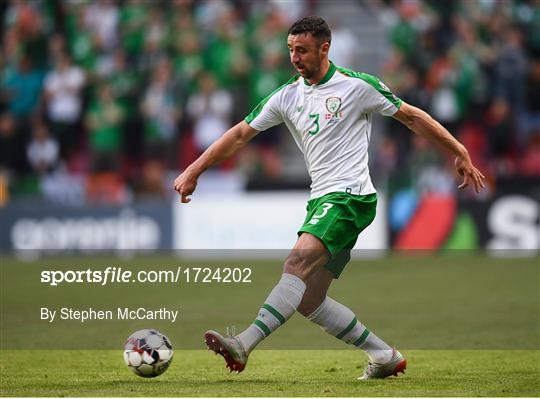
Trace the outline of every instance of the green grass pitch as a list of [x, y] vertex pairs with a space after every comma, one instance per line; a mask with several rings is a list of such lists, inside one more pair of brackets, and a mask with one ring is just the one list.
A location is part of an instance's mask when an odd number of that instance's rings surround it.
[[[280, 262], [239, 260], [187, 261], [164, 255], [122, 259], [107, 257], [47, 257], [35, 263], [24, 263], [7, 256], [1, 259], [0, 396], [140, 396], [155, 397], [178, 396], [294, 396], [404, 396], [408, 397], [469, 396], [511, 397], [516, 396], [540, 396], [540, 263], [538, 258], [492, 259], [480, 254], [447, 254], [435, 256], [395, 256], [376, 259], [352, 261], [340, 279], [331, 286], [330, 295], [348, 305], [372, 331], [400, 349], [409, 361], [406, 374], [380, 381], [356, 381], [366, 365], [367, 358], [362, 352], [348, 347], [297, 315], [265, 341], [251, 356], [246, 370], [238, 375], [228, 373], [222, 358], [204, 350], [202, 333], [209, 328], [224, 331], [226, 325], [235, 325], [237, 331], [248, 325], [281, 273]], [[252, 284], [114, 284], [103, 287], [84, 284], [49, 287], [39, 282], [39, 270], [101, 268], [110, 265], [121, 266], [127, 269], [169, 268], [195, 266], [253, 266]], [[174, 361], [168, 371], [158, 378], [143, 379], [133, 374], [123, 363], [122, 345], [127, 336], [138, 328], [155, 327], [170, 337], [175, 349]], [[161, 321], [118, 321], [78, 323], [65, 321], [52, 323], [39, 320], [39, 306], [61, 306], [105, 308], [113, 306], [179, 307], [179, 320], [174, 324]]]
[[61, 350], [55, 351], [28, 350], [24, 351], [3, 351], [0, 365], [3, 378], [0, 386], [2, 396], [173, 396], [261, 396], [268, 397], [291, 396], [314, 397], [335, 396], [404, 396], [408, 397], [435, 396], [540, 396], [540, 351], [524, 350], [417, 350], [403, 351], [410, 363], [406, 374], [383, 380], [363, 382], [356, 380], [365, 364], [365, 357], [357, 351], [341, 350], [299, 350], [295, 351], [265, 350], [254, 352], [245, 371], [237, 375], [228, 373], [221, 358], [206, 351], [196, 350], [177, 351], [172, 364], [166, 373], [154, 379], [144, 379], [136, 376], [124, 366], [121, 351], [81, 351]]

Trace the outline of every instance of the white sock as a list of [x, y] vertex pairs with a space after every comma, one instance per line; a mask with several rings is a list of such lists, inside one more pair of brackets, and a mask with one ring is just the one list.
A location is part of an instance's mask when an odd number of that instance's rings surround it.
[[249, 354], [253, 348], [259, 344], [265, 337], [261, 330], [252, 323], [248, 328], [241, 333], [236, 336], [236, 337], [241, 343], [245, 351]]
[[359, 321], [351, 310], [342, 304], [327, 296], [321, 305], [311, 314], [307, 318], [311, 321], [319, 325], [323, 330], [348, 344], [351, 344], [366, 351], [371, 361], [379, 363], [385, 363], [391, 359], [393, 349], [391, 347], [370, 331]]
[[282, 278], [273, 289], [260, 309], [256, 320], [244, 331], [235, 337], [240, 341], [247, 353], [251, 352], [255, 346], [288, 320], [295, 312], [299, 305], [306, 289], [306, 285], [300, 278], [288, 273], [283, 273]]

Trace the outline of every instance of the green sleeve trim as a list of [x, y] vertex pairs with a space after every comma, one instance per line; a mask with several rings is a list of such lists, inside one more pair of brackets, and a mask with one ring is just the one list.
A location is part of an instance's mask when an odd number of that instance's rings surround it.
[[384, 85], [378, 77], [365, 73], [358, 72], [345, 68], [337, 66], [337, 70], [341, 73], [347, 76], [361, 79], [373, 87], [389, 101], [395, 106], [399, 109], [402, 104], [402, 100], [393, 94], [386, 85]]
[[295, 82], [300, 76], [301, 75], [297, 74], [287, 81], [286, 83], [279, 87], [261, 101], [245, 119], [244, 119], [246, 123], [250, 124], [262, 111], [262, 110], [271, 97], [285, 87]]

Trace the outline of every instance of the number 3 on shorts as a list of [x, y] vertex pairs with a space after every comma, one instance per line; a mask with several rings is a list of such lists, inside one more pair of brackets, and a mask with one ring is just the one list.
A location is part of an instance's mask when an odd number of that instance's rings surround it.
[[322, 213], [319, 215], [314, 215], [312, 218], [308, 223], [314, 225], [318, 223], [320, 219], [324, 217], [324, 216], [329, 212], [327, 211], [333, 207], [333, 204], [329, 203], [324, 203], [320, 206], [324, 209], [322, 209]]

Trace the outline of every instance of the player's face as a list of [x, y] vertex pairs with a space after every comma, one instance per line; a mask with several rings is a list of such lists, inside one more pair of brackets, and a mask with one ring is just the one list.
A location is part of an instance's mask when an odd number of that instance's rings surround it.
[[293, 65], [301, 75], [303, 77], [308, 80], [318, 76], [320, 73], [323, 59], [328, 55], [329, 44], [328, 42], [320, 43], [314, 38], [312, 34], [308, 33], [307, 34], [291, 35], [288, 36], [288, 46], [290, 53], [290, 60]]

